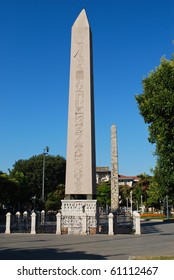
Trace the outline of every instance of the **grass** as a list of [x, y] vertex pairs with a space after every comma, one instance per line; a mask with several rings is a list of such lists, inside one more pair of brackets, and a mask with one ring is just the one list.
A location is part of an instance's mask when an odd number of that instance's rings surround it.
[[174, 256], [133, 256], [135, 257], [130, 257], [130, 260], [174, 260]]
[[170, 216], [168, 220], [166, 217], [155, 217], [157, 218], [153, 217], [141, 217], [141, 220], [151, 221], [155, 220], [153, 221], [159, 221], [157, 220], [165, 222], [169, 222], [173, 223], [174, 222], [174, 218], [170, 218]]

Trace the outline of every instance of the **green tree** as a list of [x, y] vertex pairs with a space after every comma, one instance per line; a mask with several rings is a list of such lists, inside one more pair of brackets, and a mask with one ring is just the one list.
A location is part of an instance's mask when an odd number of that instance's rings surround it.
[[48, 197], [46, 201], [45, 206], [46, 210], [57, 210], [61, 208], [61, 200], [64, 199], [65, 195], [65, 185], [61, 184], [56, 188], [56, 190], [55, 191], [48, 194]]
[[[135, 195], [136, 199], [140, 205], [141, 201], [142, 202], [143, 200], [143, 204], [146, 205], [147, 203], [147, 197], [148, 199], [147, 191], [149, 188], [150, 184], [152, 180], [152, 176], [149, 175], [145, 173], [143, 173], [139, 175], [138, 174], [139, 180], [136, 184], [134, 188], [135, 190]], [[142, 197], [142, 201], [141, 200], [141, 195]]]
[[120, 206], [127, 206], [127, 203], [129, 206], [130, 198], [130, 192], [132, 189], [133, 188], [128, 185], [120, 185], [119, 188], [119, 195], [121, 198], [121, 202]]
[[18, 185], [15, 179], [9, 177], [9, 175], [5, 173], [1, 172], [0, 173], [0, 207], [1, 209], [3, 205], [8, 208], [9, 207], [13, 206], [13, 210], [17, 207], [18, 201], [17, 197], [18, 195], [18, 189], [19, 191]]
[[148, 195], [147, 202], [148, 206], [151, 206], [157, 208], [155, 209], [160, 209], [161, 207], [161, 202], [163, 201], [165, 194], [164, 189], [160, 187], [156, 181], [154, 180], [152, 180], [147, 191], [147, 197]]
[[111, 188], [109, 183], [102, 183], [102, 184], [97, 186], [97, 190], [96, 191], [97, 195], [97, 199], [99, 203], [100, 206], [106, 207], [106, 205], [109, 205], [110, 207], [111, 201]]
[[32, 205], [30, 193], [27, 182], [27, 178], [23, 173], [23, 172], [16, 171], [13, 175], [14, 176], [10, 175], [10, 177], [16, 182], [18, 186], [18, 190], [16, 195], [16, 199], [18, 203], [18, 208], [17, 210], [23, 211], [32, 208]]
[[[41, 198], [42, 189], [43, 167], [43, 155], [34, 156], [26, 160], [19, 160], [14, 164], [13, 168], [10, 172], [10, 177], [15, 179], [19, 182], [21, 187], [20, 189], [24, 191], [28, 201], [31, 200], [32, 197]], [[65, 184], [65, 170], [66, 162], [64, 158], [60, 156], [55, 156], [47, 155], [45, 159], [45, 174], [44, 178], [45, 186], [45, 198], [50, 193], [55, 191], [58, 185]]]
[[170, 60], [162, 59], [160, 64], [155, 70], [150, 73], [148, 77], [143, 80], [143, 93], [136, 96], [136, 100], [138, 104], [140, 112], [145, 121], [148, 125], [149, 131], [149, 139], [150, 143], [155, 144], [155, 153], [157, 160], [156, 166], [154, 170], [154, 176], [157, 184], [165, 190], [165, 194], [167, 194], [174, 200], [174, 58]]

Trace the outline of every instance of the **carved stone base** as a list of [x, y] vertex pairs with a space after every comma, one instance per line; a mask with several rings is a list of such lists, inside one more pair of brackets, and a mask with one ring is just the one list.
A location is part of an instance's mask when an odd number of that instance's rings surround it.
[[98, 218], [97, 220], [98, 214], [98, 209], [97, 200], [62, 200], [62, 207], [61, 211], [62, 217], [62, 228], [67, 229], [68, 229], [68, 234], [96, 234], [98, 231]]

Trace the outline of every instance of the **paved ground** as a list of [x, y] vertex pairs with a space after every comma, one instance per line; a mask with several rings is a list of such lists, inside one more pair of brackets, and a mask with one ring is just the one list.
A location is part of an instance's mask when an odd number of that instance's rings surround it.
[[140, 235], [126, 234], [110, 236], [106, 235], [89, 235], [85, 236], [73, 235], [65, 235], [61, 236], [53, 234], [41, 234], [34, 235], [26, 234], [0, 234], [0, 259], [3, 260], [26, 259], [30, 260], [34, 259], [63, 260], [105, 259], [116, 260], [125, 260], [129, 259], [129, 256], [154, 255], [156, 256], [161, 255], [174, 255], [174, 223], [158, 222], [142, 222], [142, 234]]

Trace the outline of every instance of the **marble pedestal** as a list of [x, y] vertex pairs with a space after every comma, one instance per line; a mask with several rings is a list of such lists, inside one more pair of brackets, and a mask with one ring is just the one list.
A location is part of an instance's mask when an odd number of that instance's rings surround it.
[[62, 200], [62, 210], [61, 208], [62, 220], [61, 224], [62, 232], [64, 235], [66, 233], [71, 234], [96, 234], [98, 231], [98, 209], [97, 200]]

